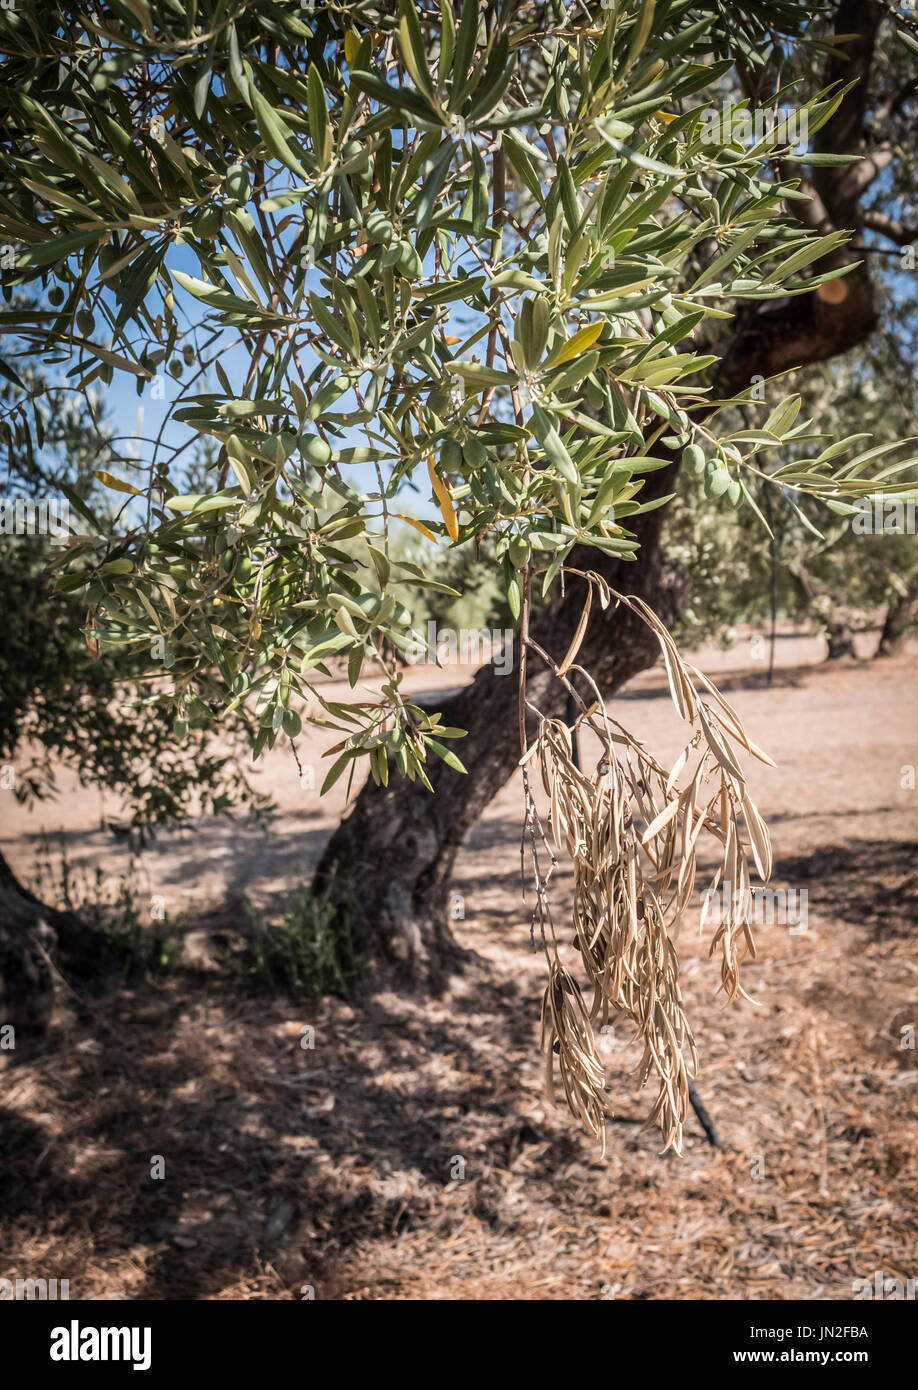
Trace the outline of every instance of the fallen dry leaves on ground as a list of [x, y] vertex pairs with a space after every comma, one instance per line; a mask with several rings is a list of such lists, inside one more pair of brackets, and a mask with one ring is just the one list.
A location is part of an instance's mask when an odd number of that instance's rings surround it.
[[[546, 1103], [537, 1034], [542, 961], [529, 952], [528, 910], [519, 899], [517, 794], [511, 787], [493, 805], [464, 850], [455, 880], [467, 914], [456, 933], [479, 958], [438, 1000], [379, 994], [355, 1007], [335, 999], [309, 1005], [240, 994], [238, 985], [212, 972], [177, 974], [98, 1004], [81, 1017], [65, 994], [47, 1040], [23, 1044], [0, 1064], [0, 1277], [69, 1277], [71, 1298], [301, 1298], [396, 1299], [563, 1299], [568, 1298], [851, 1299], [853, 1279], [918, 1275], [918, 1060], [900, 1044], [902, 1026], [918, 1023], [918, 952], [916, 948], [915, 797], [898, 789], [899, 764], [918, 763], [914, 686], [918, 663], [912, 657], [880, 668], [849, 665], [783, 677], [773, 691], [740, 688], [731, 695], [780, 764], [776, 784], [761, 797], [776, 840], [775, 883], [809, 890], [809, 931], [763, 930], [745, 982], [757, 1005], [721, 1005], [718, 970], [689, 921], [678, 944], [702, 1064], [697, 1084], [727, 1147], [715, 1152], [690, 1116], [684, 1158], [660, 1155], [659, 1132], [641, 1130], [649, 1099], [630, 1082], [639, 1053], [623, 1034], [601, 1048], [614, 1110], [605, 1159], [561, 1107]], [[664, 702], [649, 689], [634, 696], [627, 715], [652, 724]], [[154, 1154], [165, 1158], [165, 1181], [149, 1177]], [[316, 1027], [314, 1049], [300, 1047], [305, 1024]]]

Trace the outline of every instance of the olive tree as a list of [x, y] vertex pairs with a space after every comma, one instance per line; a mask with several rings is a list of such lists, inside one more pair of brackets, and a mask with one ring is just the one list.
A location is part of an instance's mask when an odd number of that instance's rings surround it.
[[[811, 185], [863, 157], [820, 142], [860, 76], [841, 72], [794, 106], [794, 120], [752, 120], [749, 99], [724, 96], [737, 59], [754, 75], [777, 44], [825, 51], [821, 4], [580, 3], [295, 4], [114, 0], [87, 9], [64, 3], [2, 12], [0, 42], [7, 58], [0, 228], [15, 252], [4, 278], [5, 322], [25, 353], [63, 364], [74, 387], [127, 376], [169, 408], [134, 477], [103, 471], [99, 481], [126, 500], [115, 527], [86, 512], [58, 561], [58, 590], [82, 598], [89, 642], [165, 660], [175, 730], [242, 711], [251, 719], [253, 754], [300, 733], [304, 713], [332, 733], [325, 787], [368, 767], [370, 786], [320, 866], [319, 883], [342, 860], [357, 938], [408, 971], [438, 973], [452, 944], [439, 907], [458, 839], [522, 756], [542, 944], [550, 956], [545, 1025], [571, 1107], [595, 1130], [598, 1087], [583, 1002], [552, 944], [530, 772], [537, 763], [552, 797], [552, 833], [574, 858], [580, 946], [598, 1010], [625, 1012], [644, 1035], [666, 1138], [678, 1143], [690, 1039], [681, 1010], [671, 929], [694, 879], [694, 840], [703, 828], [722, 842], [724, 883], [748, 884], [748, 855], [767, 873], [767, 835], [747, 797], [738, 749], [758, 753], [727, 706], [682, 663], [668, 635], [658, 527], [683, 460], [708, 504], [749, 509], [749, 525], [764, 524], [751, 482], [766, 475], [785, 497], [812, 496], [844, 514], [859, 495], [907, 488], [901, 458], [873, 457], [857, 439], [827, 440], [770, 378], [866, 333], [874, 320], [869, 276]], [[406, 592], [432, 580], [389, 546], [394, 523], [415, 526], [441, 546], [486, 540], [516, 623], [516, 682], [484, 673], [444, 716], [405, 697], [400, 656], [413, 642]], [[604, 716], [601, 696], [662, 648], [678, 714], [692, 726], [684, 787]], [[559, 705], [569, 694], [608, 750], [595, 779], [572, 768]], [[596, 899], [583, 845], [611, 805], [614, 823], [605, 841], [619, 900]], [[732, 916], [717, 932], [726, 992], [735, 995], [747, 923]], [[211, 441], [209, 486], [190, 491], [183, 465], [195, 436]], [[331, 701], [318, 679], [332, 659], [345, 667], [353, 696]], [[46, 289], [46, 307], [26, 312], [11, 301], [17, 285]], [[456, 742], [474, 721], [473, 758]], [[753, 385], [765, 376], [772, 388], [764, 409]], [[733, 411], [746, 402], [754, 415], [738, 429]], [[710, 777], [714, 801], [695, 804]]]

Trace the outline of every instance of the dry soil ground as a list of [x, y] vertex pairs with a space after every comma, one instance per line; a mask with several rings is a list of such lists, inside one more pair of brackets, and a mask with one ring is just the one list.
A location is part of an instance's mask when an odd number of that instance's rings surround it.
[[[455, 932], [484, 961], [434, 1002], [388, 994], [307, 1004], [249, 994], [209, 964], [213, 934], [239, 924], [243, 891], [270, 911], [309, 869], [344, 803], [340, 782], [326, 804], [300, 785], [288, 755], [272, 755], [263, 775], [280, 808], [270, 832], [215, 821], [158, 841], [139, 867], [147, 893], [160, 895], [189, 929], [192, 965], [82, 1010], [63, 987], [50, 1036], [0, 1055], [0, 1277], [69, 1277], [71, 1297], [268, 1298], [429, 1299], [550, 1299], [579, 1298], [852, 1299], [856, 1278], [918, 1276], [918, 1052], [902, 1045], [918, 1022], [918, 792], [906, 769], [918, 766], [918, 657], [818, 666], [816, 643], [786, 634], [771, 689], [745, 646], [703, 657], [779, 769], [756, 769], [752, 786], [776, 842], [776, 885], [809, 893], [807, 930], [765, 925], [744, 979], [757, 1003], [723, 1006], [696, 913], [680, 941], [686, 999], [702, 1062], [697, 1084], [726, 1144], [716, 1152], [690, 1120], [684, 1157], [660, 1156], [658, 1136], [640, 1126], [649, 1101], [630, 1080], [637, 1053], [624, 1035], [605, 1054], [613, 1115], [605, 1158], [544, 1095], [537, 1022], [543, 965], [529, 950], [528, 912], [518, 890], [519, 788], [511, 783], [489, 808], [459, 856], [455, 887], [465, 913]], [[100, 864], [115, 881], [127, 862], [97, 826], [99, 796], [65, 783], [62, 799], [27, 813], [7, 807], [2, 835], [15, 869], [34, 882], [41, 830], [61, 832], [72, 865]], [[679, 738], [661, 674], [649, 671], [617, 703], [617, 717], [668, 755]], [[457, 682], [457, 673], [414, 670], [415, 689]], [[320, 767], [321, 743], [301, 744], [303, 764]], [[315, 1026], [315, 1047], [301, 1047], [303, 1025]], [[165, 1178], [150, 1177], [155, 1155], [164, 1160]]]

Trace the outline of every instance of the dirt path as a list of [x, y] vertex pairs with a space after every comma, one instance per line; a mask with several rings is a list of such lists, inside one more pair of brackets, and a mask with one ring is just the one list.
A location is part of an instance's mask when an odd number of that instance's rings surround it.
[[[776, 841], [776, 886], [809, 893], [807, 931], [764, 925], [745, 979], [757, 1005], [721, 1005], [716, 967], [691, 922], [680, 943], [686, 999], [702, 1062], [698, 1085], [728, 1147], [715, 1153], [690, 1124], [684, 1158], [659, 1157], [657, 1135], [639, 1127], [649, 1101], [631, 1082], [636, 1050], [616, 1036], [605, 1055], [614, 1112], [605, 1159], [543, 1095], [537, 1024], [543, 964], [528, 951], [528, 921], [518, 882], [519, 795], [512, 783], [496, 798], [464, 847], [457, 868], [457, 934], [487, 962], [432, 1005], [390, 995], [304, 1006], [266, 997], [245, 998], [222, 976], [179, 974], [122, 995], [81, 1021], [63, 998], [49, 1039], [0, 1056], [0, 1277], [69, 1277], [72, 1297], [302, 1297], [304, 1288], [323, 1298], [851, 1298], [856, 1278], [918, 1276], [918, 1063], [901, 1030], [918, 1026], [918, 797], [903, 769], [918, 767], [918, 659], [813, 667], [814, 645], [787, 637], [775, 685], [767, 690], [744, 649], [704, 655], [754, 736], [780, 766], [754, 772], [752, 788]], [[265, 771], [281, 809], [270, 839], [240, 826], [201, 824], [190, 837], [164, 837], [144, 859], [150, 891], [195, 922], [217, 904], [223, 922], [243, 891], [266, 905], [309, 869], [344, 800], [340, 789], [321, 807], [284, 757]], [[97, 799], [75, 788], [52, 811], [73, 862], [119, 874], [124, 863], [93, 825]], [[618, 703], [618, 718], [668, 756], [679, 738], [659, 672], [648, 672]], [[51, 807], [7, 823], [12, 864], [28, 876]], [[451, 677], [416, 669], [415, 689]], [[305, 745], [300, 759], [319, 765], [319, 746]], [[303, 1025], [315, 1026], [314, 1048], [301, 1047]], [[165, 1160], [165, 1179], [150, 1178], [155, 1155]]]

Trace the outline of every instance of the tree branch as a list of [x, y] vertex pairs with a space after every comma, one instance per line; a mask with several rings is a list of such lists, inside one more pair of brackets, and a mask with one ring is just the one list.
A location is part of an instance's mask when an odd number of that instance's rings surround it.
[[876, 210], [868, 209], [861, 214], [862, 225], [888, 238], [900, 246], [908, 245], [918, 240], [918, 226], [909, 226]]

